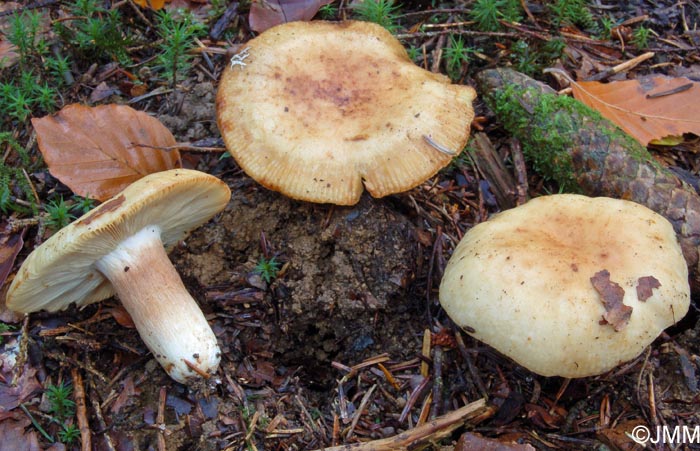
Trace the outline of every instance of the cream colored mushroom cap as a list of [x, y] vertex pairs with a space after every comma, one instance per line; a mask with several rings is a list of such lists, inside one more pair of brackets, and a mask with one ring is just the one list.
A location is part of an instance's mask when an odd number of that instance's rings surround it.
[[161, 240], [167, 249], [171, 248], [191, 230], [207, 221], [226, 206], [230, 197], [230, 191], [227, 185], [214, 176], [198, 171], [183, 169], [175, 169], [147, 175], [130, 185], [120, 193], [54, 234], [30, 254], [21, 266], [8, 291], [6, 305], [11, 310], [27, 313], [44, 309], [50, 311], [63, 310], [72, 302], [81, 306], [102, 300], [115, 294], [111, 284], [95, 267], [96, 260], [113, 251], [119, 243], [149, 225], [158, 225], [161, 230]]
[[338, 22], [313, 21], [288, 23], [271, 28], [247, 43], [237, 56], [241, 64], [231, 64], [223, 74], [217, 95], [217, 114], [218, 124], [228, 150], [247, 174], [264, 186], [298, 200], [349, 205], [358, 201], [365, 186], [372, 196], [379, 197], [408, 190], [431, 177], [455, 157], [437, 150], [429, 141], [458, 154], [467, 143], [474, 112], [471, 104], [476, 95], [471, 87], [451, 84], [447, 77], [424, 70], [414, 64], [401, 44], [384, 28], [373, 23], [354, 21]]
[[[564, 194], [536, 198], [521, 206], [501, 213], [469, 230], [457, 246], [447, 265], [440, 287], [440, 302], [448, 315], [471, 335], [488, 344], [533, 372], [546, 376], [581, 377], [600, 374], [638, 356], [664, 329], [677, 322], [688, 312], [690, 298], [687, 267], [673, 229], [668, 220], [645, 207], [629, 201]], [[606, 308], [590, 279], [601, 270], [609, 270], [610, 278], [624, 289], [624, 304], [633, 308], [628, 324], [617, 332], [611, 324], [600, 323]], [[646, 301], [639, 301], [636, 290], [639, 278], [653, 276], [660, 284]]]

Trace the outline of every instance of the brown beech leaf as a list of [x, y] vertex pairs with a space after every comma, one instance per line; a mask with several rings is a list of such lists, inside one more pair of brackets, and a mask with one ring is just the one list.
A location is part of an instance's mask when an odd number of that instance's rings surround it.
[[297, 21], [307, 21], [312, 19], [319, 9], [322, 6], [332, 2], [332, 0], [253, 0], [250, 7], [249, 18], [250, 27], [257, 32], [261, 32], [276, 25], [288, 22]]
[[24, 243], [23, 240], [24, 229], [21, 233], [9, 234], [0, 234], [0, 286], [3, 284], [13, 268], [14, 262]]
[[652, 76], [636, 80], [616, 81], [608, 83], [592, 82], [576, 82], [572, 83], [574, 97], [599, 112], [645, 146], [654, 140], [660, 140], [665, 137], [693, 133], [700, 136], [700, 117], [698, 117], [698, 105], [700, 105], [700, 84], [683, 77]]
[[166, 2], [168, 2], [171, 0], [134, 0], [134, 3], [138, 5], [143, 8], [149, 8], [153, 10], [159, 10], [163, 8]]
[[606, 270], [601, 270], [589, 279], [600, 296], [606, 311], [603, 317], [604, 322], [613, 326], [616, 332], [621, 330], [628, 324], [633, 308], [623, 304], [624, 296], [624, 289], [618, 284], [610, 280], [610, 273]]
[[8, 41], [0, 38], [0, 68], [7, 68], [13, 66], [19, 58], [16, 47]]
[[37, 141], [51, 174], [69, 187], [78, 195], [103, 201], [113, 196], [135, 181], [148, 174], [179, 167], [181, 158], [176, 150], [166, 151], [143, 146], [166, 147], [175, 145], [176, 141], [170, 132], [159, 120], [144, 113], [122, 105], [105, 105], [94, 107], [75, 104], [65, 107], [55, 115], [31, 120], [37, 134]]
[[638, 279], [638, 284], [636, 288], [637, 294], [639, 301], [644, 302], [651, 297], [653, 293], [652, 291], [653, 289], [661, 287], [661, 283], [653, 276], [646, 276]]
[[123, 306], [120, 305], [115, 307], [106, 309], [107, 312], [110, 313], [117, 323], [123, 327], [132, 329], [136, 327], [133, 320], [129, 314]]

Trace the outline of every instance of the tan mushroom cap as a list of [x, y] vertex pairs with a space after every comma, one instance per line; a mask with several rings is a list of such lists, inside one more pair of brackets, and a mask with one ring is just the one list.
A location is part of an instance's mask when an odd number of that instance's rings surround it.
[[148, 175], [130, 185], [119, 194], [53, 235], [26, 259], [8, 290], [7, 307], [12, 310], [26, 313], [41, 310], [55, 311], [65, 309], [72, 301], [79, 305], [85, 305], [105, 299], [115, 294], [112, 285], [95, 266], [95, 262], [115, 249], [123, 241], [148, 226], [154, 225], [160, 227], [162, 244], [169, 249], [186, 236], [188, 232], [207, 221], [226, 206], [230, 197], [230, 191], [226, 184], [215, 177], [202, 172], [184, 169], [175, 169]]
[[[447, 266], [440, 288], [440, 302], [453, 321], [469, 333], [534, 372], [546, 376], [581, 377], [599, 374], [637, 356], [666, 328], [683, 318], [689, 307], [688, 270], [672, 226], [666, 219], [645, 207], [628, 201], [566, 194], [540, 197], [514, 209], [503, 212], [469, 230], [456, 248]], [[611, 280], [624, 288], [624, 304], [633, 308], [628, 324], [617, 332], [611, 324], [601, 323], [606, 308], [590, 279], [601, 270], [609, 270]], [[640, 278], [650, 276], [656, 278], [661, 286], [652, 290], [652, 296], [645, 301], [639, 300], [636, 289]]]
[[454, 156], [441, 151], [427, 141], [457, 154], [466, 146], [474, 113], [471, 104], [476, 95], [471, 87], [451, 84], [447, 77], [424, 70], [414, 64], [401, 44], [381, 26], [367, 22], [349, 21], [337, 23], [313, 21], [288, 23], [271, 28], [247, 43], [235, 58], [243, 64], [232, 64], [224, 71], [217, 96], [218, 124], [228, 149], [245, 172], [264, 186], [299, 200], [350, 205], [358, 201], [365, 186], [372, 196], [379, 197], [407, 190], [426, 180], [451, 161]]

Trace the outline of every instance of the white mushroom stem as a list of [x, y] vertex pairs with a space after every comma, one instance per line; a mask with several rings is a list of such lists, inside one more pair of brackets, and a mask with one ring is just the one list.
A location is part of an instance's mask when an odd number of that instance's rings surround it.
[[160, 228], [156, 226], [147, 226], [118, 245], [116, 249], [96, 262], [97, 269], [110, 280], [123, 305], [131, 317], [142, 339], [158, 361], [170, 376], [180, 383], [216, 372], [220, 359], [220, 351], [214, 334], [196, 302], [187, 291], [166, 253], [160, 237]]

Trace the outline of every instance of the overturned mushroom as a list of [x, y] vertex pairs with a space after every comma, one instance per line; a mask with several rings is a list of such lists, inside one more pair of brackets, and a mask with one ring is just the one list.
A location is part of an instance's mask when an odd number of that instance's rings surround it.
[[534, 372], [547, 376], [582, 377], [601, 373], [637, 356], [666, 328], [683, 318], [689, 307], [688, 270], [672, 226], [666, 219], [645, 207], [628, 201], [606, 198], [593, 198], [577, 195], [555, 195], [537, 198], [522, 206], [501, 213], [467, 232], [450, 258], [440, 288], [440, 302], [452, 320], [468, 332]]
[[472, 102], [476, 93], [471, 87], [451, 84], [447, 77], [421, 69], [411, 61], [402, 45], [384, 28], [373, 23], [349, 21], [337, 23], [313, 21], [288, 23], [270, 29], [248, 42], [232, 59], [221, 80], [217, 97], [217, 119], [227, 148], [246, 173], [266, 187], [299, 200], [347, 205], [358, 202], [365, 186], [372, 196], [380, 197], [410, 189], [429, 178], [461, 152], [467, 141], [473, 116]]
[[28, 256], [13, 281], [7, 294], [7, 308], [26, 313], [43, 309], [53, 311], [64, 309], [71, 303], [86, 305], [117, 294], [147, 346], [172, 378], [181, 383], [216, 372], [221, 356], [215, 336], [197, 304], [187, 291], [165, 253], [192, 229], [204, 223], [226, 206], [230, 196], [230, 189], [216, 177], [197, 171], [176, 169], [149, 175], [133, 183], [122, 192], [56, 233]]

